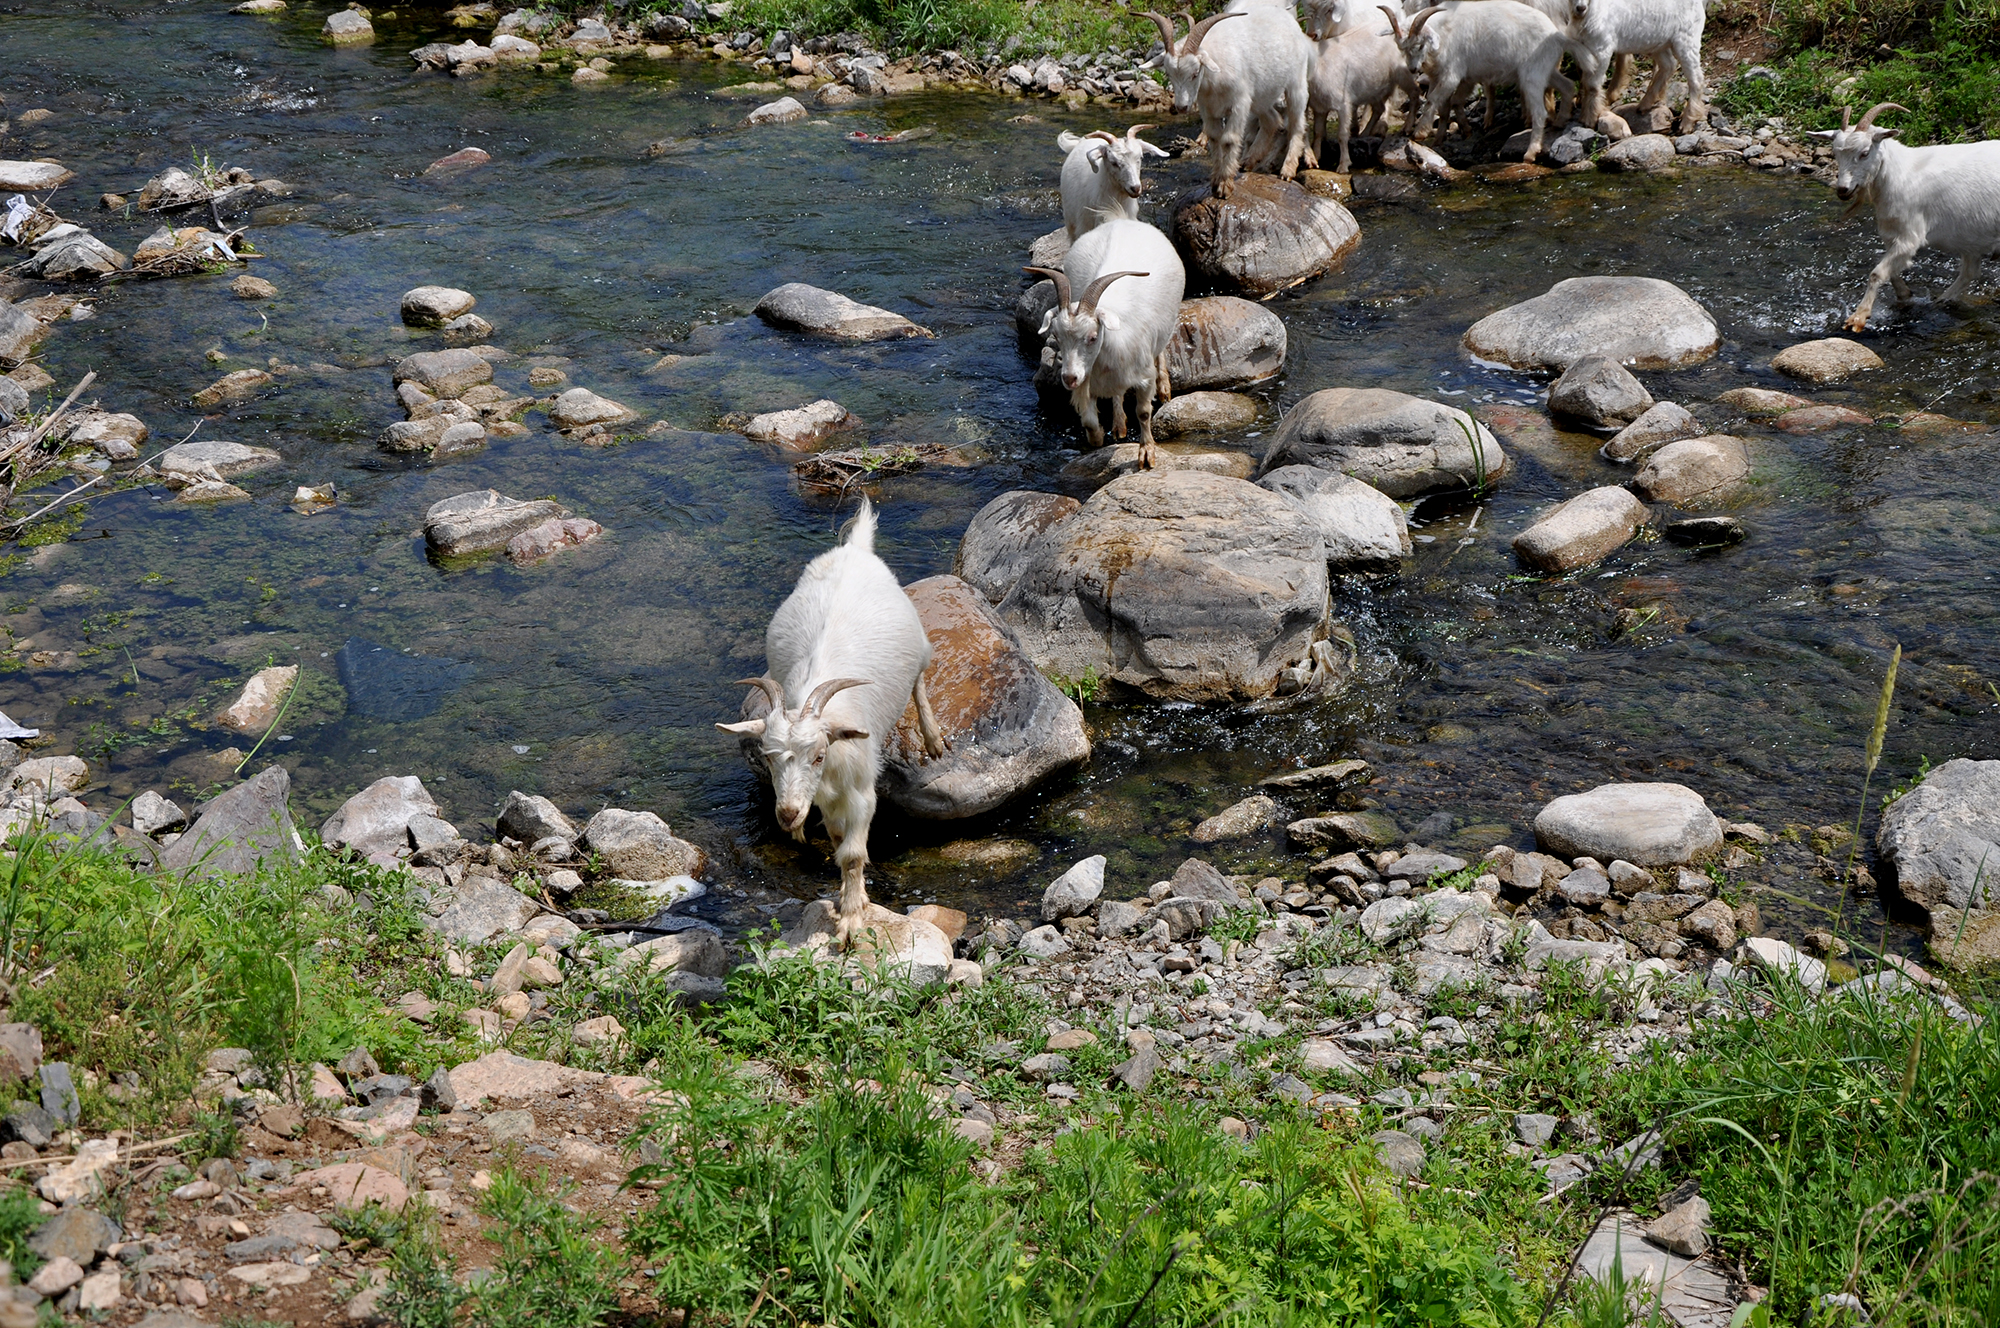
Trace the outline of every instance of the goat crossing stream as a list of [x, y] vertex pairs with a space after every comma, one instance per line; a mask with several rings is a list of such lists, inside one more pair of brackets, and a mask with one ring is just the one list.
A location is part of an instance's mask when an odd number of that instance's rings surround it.
[[[145, 788], [209, 788], [227, 773], [216, 753], [253, 742], [208, 720], [264, 664], [303, 665], [299, 694], [264, 747], [290, 768], [301, 821], [313, 824], [377, 776], [414, 772], [457, 822], [485, 821], [512, 787], [579, 809], [647, 807], [711, 851], [719, 884], [815, 894], [829, 885], [825, 855], [785, 838], [717, 720], [733, 719], [771, 611], [852, 508], [797, 484], [784, 453], [723, 427], [723, 417], [836, 401], [861, 422], [842, 442], [923, 450], [927, 465], [874, 483], [884, 557], [905, 582], [948, 571], [971, 515], [1008, 489], [1087, 495], [1074, 421], [1040, 402], [1012, 319], [1030, 241], [1059, 225], [1057, 135], [1126, 124], [986, 95], [924, 93], [752, 128], [716, 66], [655, 62], [586, 86], [520, 69], [471, 80], [413, 73], [407, 50], [439, 33], [397, 26], [363, 49], [328, 49], [315, 12], [254, 21], [203, 7], [28, 0], [5, 18], [10, 114], [41, 104], [55, 115], [10, 133], [5, 156], [55, 156], [78, 176], [59, 198], [69, 216], [203, 152], [295, 190], [246, 214], [271, 300], [234, 299], [227, 274], [87, 289], [94, 317], [59, 324], [39, 358], [64, 388], [94, 368], [96, 395], [151, 427], [145, 457], [187, 434], [275, 449], [282, 463], [236, 480], [252, 500], [194, 508], [153, 486], [97, 500], [69, 541], [23, 551], [0, 582], [13, 647], [0, 674], [0, 711], [73, 740], [119, 799]], [[1282, 770], [1360, 756], [1375, 776], [1340, 805], [1372, 804], [1430, 845], [1532, 844], [1532, 815], [1552, 797], [1613, 779], [1682, 781], [1729, 819], [1812, 827], [1852, 820], [1875, 697], [1892, 643], [1905, 655], [1877, 791], [1951, 755], [1994, 755], [2000, 712], [2000, 522], [1992, 477], [2000, 328], [1988, 296], [1955, 310], [1920, 303], [1866, 336], [1886, 368], [1813, 390], [1771, 372], [1775, 352], [1832, 332], [1881, 249], [1867, 220], [1843, 224], [1824, 185], [1740, 170], [1689, 169], [1678, 175], [1572, 175], [1521, 185], [1424, 186], [1404, 201], [1352, 203], [1362, 240], [1337, 271], [1272, 299], [1290, 339], [1283, 374], [1250, 388], [1259, 416], [1200, 439], [1199, 448], [1259, 456], [1286, 410], [1323, 388], [1387, 388], [1472, 409], [1504, 444], [1511, 469], [1490, 491], [1413, 503], [1414, 550], [1394, 575], [1334, 582], [1333, 617], [1354, 635], [1358, 674], [1335, 698], [1284, 714], [1089, 694], [1090, 767], [973, 822], [876, 821], [875, 900], [1011, 909], [1078, 858], [1101, 852], [1119, 881], [1157, 880], [1189, 853], [1188, 830]], [[1546, 416], [1547, 377], [1474, 360], [1460, 338], [1482, 316], [1587, 274], [1673, 281], [1715, 316], [1721, 352], [1692, 368], [1641, 374], [1649, 392], [1751, 441], [1752, 480], [1726, 507], [1749, 532], [1740, 545], [1690, 548], [1643, 536], [1599, 564], [1558, 578], [1524, 575], [1509, 542], [1555, 502], [1632, 476]], [[381, 451], [374, 439], [400, 418], [391, 367], [439, 338], [398, 320], [402, 293], [427, 284], [475, 293], [506, 392], [537, 397], [579, 386], [639, 413], [612, 441], [567, 439], [530, 412], [527, 431], [446, 461]], [[607, 533], [540, 566], [429, 558], [419, 527], [437, 500], [487, 487], [521, 499], [550, 497]], [[762, 294], [796, 280], [903, 314], [935, 335], [847, 344], [783, 333], [748, 315]], [[1739, 387], [1784, 388], [1876, 421], [1792, 435], [1710, 403]], [[1141, 217], [1158, 225], [1206, 166], [1152, 160]], [[1285, 857], [1282, 829], [1216, 846], [1224, 871], [1257, 872]], [[203, 413], [189, 398], [225, 372], [279, 367], [271, 384]], [[90, 212], [98, 238], [129, 252], [156, 219]], [[339, 501], [309, 517], [287, 506], [296, 487], [333, 483]], [[490, 163], [424, 175], [426, 164], [471, 145]], [[1942, 287], [1951, 264], [1927, 253], [1910, 270], [1918, 286]], [[1770, 881], [1830, 907], [1823, 882]]]

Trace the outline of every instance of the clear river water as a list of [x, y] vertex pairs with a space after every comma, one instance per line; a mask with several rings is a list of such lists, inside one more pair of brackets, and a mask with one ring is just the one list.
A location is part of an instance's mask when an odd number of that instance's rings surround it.
[[[1013, 487], [1084, 491], [1060, 475], [1079, 439], [1039, 405], [1010, 317], [1028, 242], [1056, 225], [1057, 131], [1123, 125], [1108, 115], [976, 94], [916, 95], [764, 129], [735, 127], [754, 101], [720, 90], [751, 75], [712, 63], [631, 65], [596, 87], [519, 69], [465, 80], [414, 72], [407, 51], [442, 30], [386, 23], [371, 48], [327, 49], [312, 5], [271, 20], [228, 15], [222, 3], [23, 3], [0, 9], [6, 115], [45, 105], [55, 116], [0, 139], [6, 157], [55, 156], [78, 173], [57, 206], [127, 253], [157, 223], [93, 206], [197, 155], [289, 181], [297, 193], [246, 214], [275, 301], [237, 301], [224, 273], [91, 291], [95, 319], [61, 324], [41, 355], [63, 389], [94, 368], [98, 399], [151, 425], [147, 455], [187, 434], [277, 448], [285, 464], [244, 479], [255, 500], [194, 510], [145, 487], [96, 500], [74, 537], [10, 566], [0, 590], [17, 649], [0, 679], [0, 708], [93, 760], [113, 799], [171, 784], [181, 798], [224, 777], [214, 753], [253, 742], [207, 721], [258, 666], [300, 662], [309, 681], [263, 753], [292, 769], [295, 805], [312, 824], [379, 775], [416, 772], [459, 824], [487, 823], [510, 787], [547, 794], [576, 814], [611, 805], [654, 810], [714, 854], [716, 885], [807, 894], [831, 888], [832, 864], [784, 839], [726, 735], [771, 610], [846, 513], [797, 487], [784, 460], [715, 422], [831, 395], [866, 420], [870, 442], [948, 443], [962, 461], [880, 484], [884, 555], [905, 580], [951, 570], [958, 534], [984, 502]], [[1655, 396], [1697, 408], [1733, 386], [1791, 387], [1767, 368], [1776, 349], [1827, 332], [1855, 300], [1880, 243], [1817, 182], [1718, 168], [1426, 190], [1411, 202], [1354, 205], [1364, 239], [1339, 271], [1273, 302], [1291, 336], [1285, 374], [1256, 388], [1267, 418], [1226, 445], [1256, 450], [1282, 411], [1321, 387], [1380, 386], [1447, 399], [1485, 412], [1517, 463], [1490, 499], [1420, 507], [1417, 550], [1398, 578], [1338, 586], [1335, 609], [1360, 642], [1360, 677], [1341, 697], [1305, 714], [1258, 717], [1172, 704], [1093, 704], [1093, 765], [975, 823], [876, 823], [876, 898], [1011, 909], [1079, 855], [1108, 853], [1112, 895], [1137, 893], [1190, 852], [1187, 830], [1281, 768], [1361, 755], [1379, 775], [1361, 794], [1409, 827], [1447, 811], [1457, 846], [1532, 842], [1532, 814], [1550, 797], [1612, 779], [1667, 779], [1692, 784], [1725, 816], [1777, 826], [1850, 822], [1859, 796], [1863, 744], [1891, 646], [1906, 652], [1876, 791], [1950, 756], [2000, 757], [2000, 518], [1994, 459], [2000, 328], [1990, 296], [1958, 311], [1919, 305], [1869, 334], [1888, 369], [1812, 395], [1884, 417], [1927, 409], [1980, 427], [1915, 437], [1884, 425], [1794, 438], [1749, 428], [1755, 480], [1730, 506], [1751, 532], [1741, 546], [1700, 552], [1648, 540], [1565, 580], [1519, 576], [1507, 541], [1550, 502], [1627, 475], [1540, 414], [1543, 379], [1474, 364], [1458, 340], [1471, 321], [1572, 275], [1621, 272], [1676, 281], [1720, 320], [1723, 351], [1694, 370], [1644, 375]], [[676, 429], [602, 448], [563, 440], [531, 414], [529, 434], [438, 465], [385, 454], [373, 439], [397, 418], [392, 363], [436, 340], [399, 324], [398, 297], [420, 283], [470, 289], [509, 352], [496, 381], [524, 392], [530, 358]], [[435, 565], [418, 532], [437, 499], [486, 486], [519, 497], [553, 496], [607, 527], [608, 538], [539, 567]], [[937, 339], [844, 347], [769, 331], [747, 312], [782, 281], [806, 281], [911, 315]], [[204, 419], [188, 398], [225, 371], [295, 365], [265, 394]], [[1207, 853], [1226, 870], [1262, 870], [1285, 861], [1281, 833]], [[1204, 168], [1178, 159], [1157, 168], [1145, 215], [1155, 221]], [[308, 518], [287, 509], [294, 486], [332, 481], [339, 505]], [[426, 178], [425, 164], [468, 145], [493, 154], [485, 168]], [[937, 133], [902, 145], [855, 144], [846, 135], [923, 126]], [[1941, 286], [1947, 263], [1927, 256], [1911, 276]], [[962, 839], [1010, 841], [1006, 853], [966, 853]], [[25, 662], [34, 650], [75, 652], [53, 668]], [[1830, 905], [1805, 878], [1771, 883]]]

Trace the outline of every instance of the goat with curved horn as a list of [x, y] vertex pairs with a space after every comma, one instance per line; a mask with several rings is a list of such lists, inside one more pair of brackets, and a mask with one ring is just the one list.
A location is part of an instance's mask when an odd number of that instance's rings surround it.
[[1051, 280], [1055, 284], [1059, 307], [1066, 310], [1073, 306], [1067, 275], [1061, 270], [1032, 266], [1028, 266], [1023, 268], [1024, 272]]
[[1175, 34], [1173, 23], [1168, 17], [1156, 11], [1147, 10], [1136, 12], [1131, 16], [1150, 20], [1156, 24], [1160, 30], [1165, 51], [1168, 55], [1175, 54], [1178, 40]]
[[1401, 14], [1389, 6], [1377, 6], [1388, 18], [1398, 45], [1402, 45], [1406, 39], [1403, 27]]
[[[1538, 9], [1528, 4], [1468, 3], [1454, 6], [1430, 5], [1411, 17], [1401, 43], [1408, 74], [1423, 94], [1421, 108], [1407, 133], [1414, 142], [1427, 136], [1440, 115], [1457, 102], [1464, 91], [1477, 84], [1490, 89], [1510, 83], [1517, 87], [1530, 131], [1522, 159], [1531, 163], [1540, 154], [1550, 121], [1545, 93], [1552, 88], [1558, 93], [1556, 124], [1568, 122], [1577, 86], [1559, 72], [1559, 64], [1575, 45], [1564, 29]], [[1588, 0], [1594, 11], [1601, 0]]]
[[[872, 547], [877, 521], [866, 498], [844, 542], [814, 558], [774, 615], [765, 636], [769, 673], [743, 682], [764, 690], [774, 704], [768, 716], [717, 727], [738, 736], [752, 762], [770, 777], [778, 825], [802, 843], [809, 813], [819, 809], [833, 845], [841, 882], [836, 924], [842, 945], [867, 926], [868, 904], [864, 876], [884, 744], [914, 701], [925, 749], [933, 758], [947, 751], [922, 679], [933, 649], [914, 605]], [[807, 699], [794, 709], [782, 704], [786, 693]]]
[[1123, 277], [1145, 277], [1151, 274], [1143, 271], [1120, 271], [1100, 275], [1094, 278], [1079, 299], [1077, 307], [1081, 313], [1095, 313], [1100, 299], [1112, 283]]
[[[1167, 72], [1175, 114], [1198, 111], [1211, 158], [1213, 190], [1218, 197], [1228, 197], [1239, 169], [1269, 170], [1275, 160], [1277, 173], [1290, 180], [1303, 158], [1310, 158], [1305, 142], [1308, 84], [1315, 50], [1300, 26], [1291, 3], [1259, 1], [1196, 20], [1185, 9], [1178, 16], [1189, 25], [1187, 35], [1177, 43], [1168, 42], [1157, 62]], [[1146, 10], [1170, 34], [1172, 23]]]
[[1833, 147], [1835, 195], [1848, 204], [1842, 218], [1872, 206], [1879, 231], [1887, 242], [1886, 252], [1871, 272], [1864, 294], [1844, 325], [1849, 332], [1864, 332], [1882, 286], [1890, 284], [1899, 302], [1911, 300], [1914, 292], [1903, 276], [1906, 268], [1926, 246], [1959, 258], [1957, 277], [1936, 299], [1949, 304], [1969, 296], [1985, 257], [2000, 249], [2000, 140], [1912, 147], [1899, 143], [1897, 129], [1876, 124], [1881, 113], [1907, 110], [1896, 103], [1878, 103], [1849, 127], [1850, 112], [1843, 110], [1843, 128], [1814, 132]]

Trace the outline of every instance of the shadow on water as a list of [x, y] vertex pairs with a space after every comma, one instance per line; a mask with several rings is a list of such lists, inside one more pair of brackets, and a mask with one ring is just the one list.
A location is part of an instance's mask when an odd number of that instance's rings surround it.
[[[306, 12], [265, 21], [186, 9], [30, 1], [7, 16], [11, 106], [48, 105], [55, 117], [7, 139], [9, 156], [55, 155], [78, 172], [64, 209], [204, 152], [297, 189], [248, 215], [276, 300], [235, 301], [227, 274], [108, 287], [44, 346], [61, 383], [96, 368], [104, 404], [145, 418], [158, 446], [190, 432], [277, 448], [285, 464], [245, 479], [252, 502], [193, 511], [145, 489], [99, 500], [87, 520], [104, 538], [39, 550], [0, 581], [13, 649], [0, 665], [0, 708], [99, 761], [115, 799], [149, 786], [210, 787], [230, 735], [210, 722], [245, 676], [268, 663], [302, 664], [310, 688], [273, 743], [313, 816], [383, 773], [418, 773], [458, 823], [484, 822], [514, 786], [586, 813], [609, 803], [652, 809], [717, 852], [720, 878], [804, 892], [828, 886], [831, 864], [774, 833], [751, 779], [711, 723], [734, 712], [771, 609], [845, 514], [795, 489], [782, 457], [716, 426], [721, 415], [834, 397], [866, 421], [868, 441], [948, 443], [960, 461], [882, 484], [883, 552], [906, 580], [950, 570], [959, 532], [982, 504], [1009, 488], [1063, 488], [1076, 439], [1038, 405], [1010, 318], [1027, 242], [1057, 224], [1055, 132], [1097, 122], [1037, 104], [940, 93], [868, 105], [781, 129], [735, 129], [751, 101], [719, 92], [717, 67], [653, 64], [589, 89], [522, 71], [464, 80], [413, 74], [406, 52], [435, 33], [394, 26], [371, 49], [331, 52]], [[1093, 705], [1094, 767], [967, 825], [879, 823], [877, 895], [988, 907], [1026, 898], [1078, 854], [1110, 854], [1114, 892], [1141, 889], [1192, 850], [1186, 831], [1276, 769], [1361, 755], [1377, 781], [1349, 795], [1459, 845], [1530, 841], [1532, 813], [1550, 797], [1609, 779], [1677, 779], [1733, 818], [1813, 826], [1852, 819], [1872, 702], [1892, 642], [1907, 653], [1879, 789], [1928, 758], [2000, 755], [2000, 626], [1993, 581], [2000, 541], [1991, 474], [2000, 344], [1990, 299], [1956, 312], [1920, 305], [1871, 337], [1890, 368], [1818, 395], [1882, 418], [1930, 409], [1979, 427], [1925, 435], [1882, 425], [1798, 438], [1763, 432], [1702, 404], [1737, 385], [1774, 386], [1773, 351], [1826, 330], [1856, 295], [1877, 245], [1813, 183], [1718, 168], [1663, 178], [1576, 176], [1513, 189], [1476, 186], [1356, 209], [1364, 242], [1342, 271], [1273, 303], [1291, 332], [1286, 373], [1255, 390], [1264, 418], [1225, 444], [1258, 450], [1283, 409], [1324, 386], [1387, 386], [1472, 406], [1490, 421], [1516, 464], [1485, 501], [1426, 503], [1401, 576], [1337, 586], [1336, 607], [1361, 647], [1357, 684], [1308, 714], [1253, 717], [1183, 706]], [[1538, 409], [1545, 382], [1470, 362], [1457, 338], [1484, 313], [1586, 273], [1639, 273], [1675, 280], [1717, 314], [1726, 338], [1716, 359], [1648, 386], [1751, 438], [1757, 480], [1731, 504], [1751, 536], [1726, 550], [1637, 542], [1598, 567], [1555, 581], [1519, 576], [1506, 542], [1556, 499], [1627, 476]], [[372, 439], [397, 418], [390, 365], [435, 340], [399, 325], [399, 294], [425, 282], [471, 289], [505, 350], [494, 381], [518, 396], [547, 396], [547, 369], [675, 428], [592, 448], [544, 429], [435, 466], [381, 453]], [[536, 568], [432, 565], [417, 530], [431, 502], [482, 487], [559, 501], [606, 526], [607, 538]], [[803, 280], [910, 314], [938, 338], [844, 348], [772, 333], [746, 315], [767, 288]], [[228, 369], [278, 366], [273, 390], [204, 419], [187, 400]], [[1228, 871], [1300, 870], [1276, 836], [1210, 851]], [[1168, 162], [1155, 180], [1149, 218], [1200, 177], [1200, 163]], [[154, 221], [90, 211], [96, 233], [128, 253]], [[311, 518], [287, 510], [293, 486], [334, 481], [340, 504]], [[426, 178], [424, 164], [469, 144], [493, 153], [490, 167]], [[855, 144], [845, 135], [930, 124], [940, 132], [906, 145]], [[1823, 886], [1779, 871], [1773, 883], [1831, 904]]]

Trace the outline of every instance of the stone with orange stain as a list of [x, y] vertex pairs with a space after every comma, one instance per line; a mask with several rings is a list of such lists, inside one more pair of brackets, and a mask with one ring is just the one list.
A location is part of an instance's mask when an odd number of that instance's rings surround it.
[[300, 1173], [293, 1178], [292, 1191], [307, 1191], [323, 1187], [337, 1207], [357, 1210], [374, 1201], [391, 1210], [400, 1210], [407, 1198], [407, 1188], [398, 1176], [381, 1168], [358, 1162], [348, 1162]]
[[941, 757], [931, 758], [923, 750], [913, 703], [886, 746], [882, 786], [887, 799], [914, 815], [946, 820], [990, 811], [1054, 774], [1088, 760], [1091, 748], [1078, 706], [1046, 679], [982, 596], [961, 579], [945, 574], [906, 586], [934, 649], [924, 682], [949, 750]]

